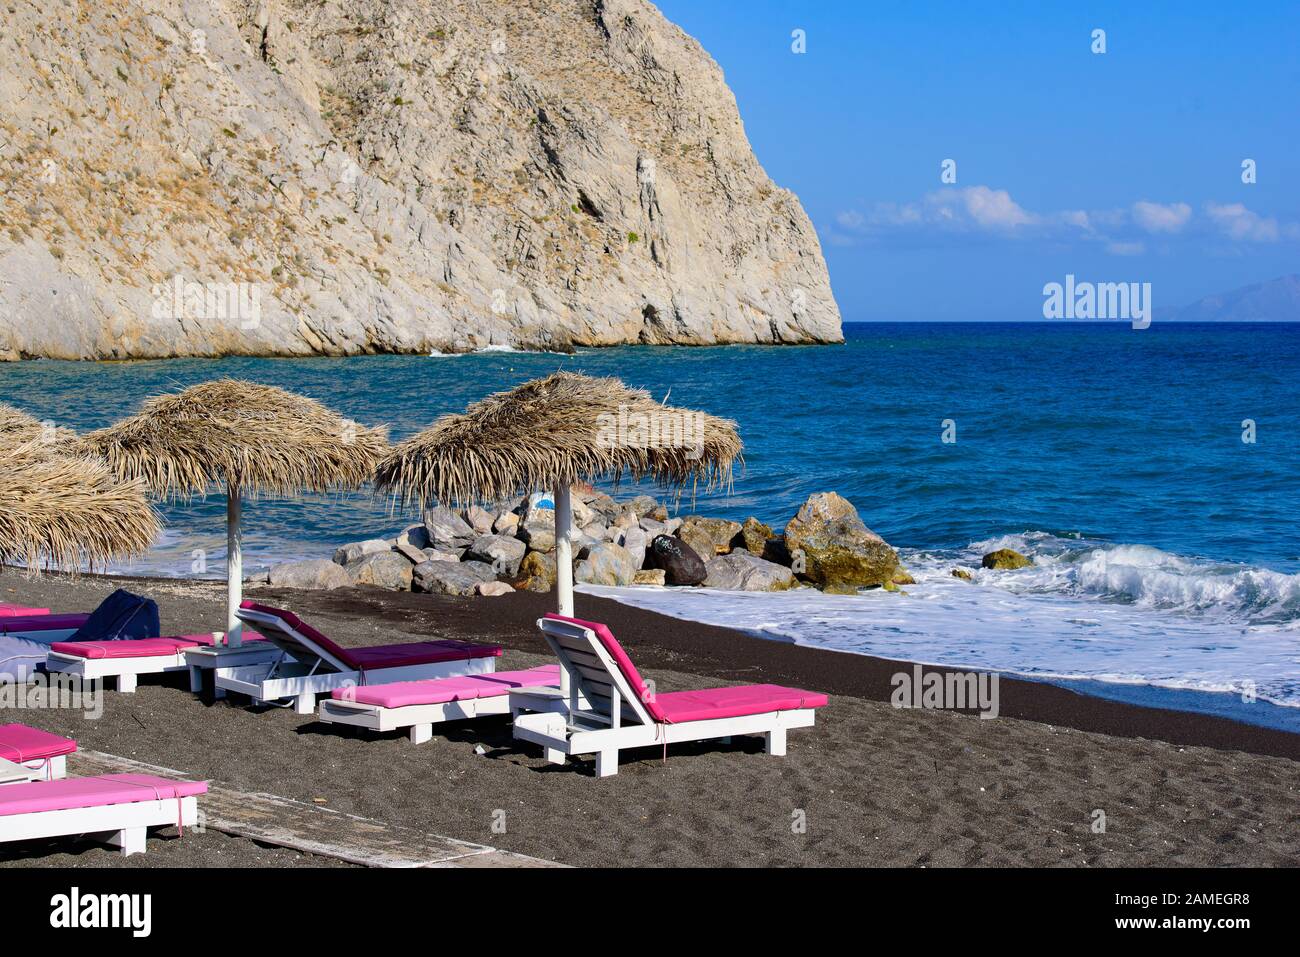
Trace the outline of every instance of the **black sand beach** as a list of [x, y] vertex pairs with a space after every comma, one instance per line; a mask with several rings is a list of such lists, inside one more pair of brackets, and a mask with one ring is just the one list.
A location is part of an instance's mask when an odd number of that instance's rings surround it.
[[[890, 707], [891, 676], [911, 665], [767, 641], [724, 629], [676, 620], [579, 593], [577, 614], [609, 623], [644, 673], [664, 692], [727, 682], [778, 682], [830, 693], [814, 728], [791, 732], [787, 757], [764, 756], [758, 739], [671, 747], [624, 754], [616, 778], [595, 780], [589, 760], [550, 767], [533, 747], [515, 744], [505, 717], [435, 726], [434, 740], [418, 747], [399, 734], [376, 736], [335, 728], [277, 707], [252, 708], [240, 698], [213, 703], [192, 697], [181, 674], [145, 679], [136, 695], [107, 694], [103, 718], [87, 722], [79, 712], [23, 711], [0, 716], [76, 737], [83, 747], [177, 769], [237, 787], [310, 802], [322, 798], [330, 808], [574, 865], [1230, 866], [1295, 865], [1300, 858], [1300, 737], [1223, 720], [1103, 701], [1039, 683], [1002, 679], [1000, 718]], [[542, 664], [546, 650], [532, 622], [552, 606], [553, 596], [518, 593], [500, 598], [450, 598], [355, 587], [326, 593], [260, 589], [248, 596], [291, 609], [345, 645], [443, 637], [491, 641], [506, 648], [500, 669]], [[8, 572], [0, 582], [0, 600], [87, 610], [120, 583], [159, 600], [165, 633], [220, 628], [225, 587], [218, 583], [47, 576], [32, 581]], [[214, 834], [187, 834], [183, 841], [156, 841], [129, 864], [162, 866], [323, 864], [330, 862]], [[114, 864], [122, 859], [90, 847], [49, 857], [4, 849], [0, 864]], [[1097, 810], [1105, 812], [1105, 833], [1092, 831]], [[491, 829], [504, 810], [505, 834]]]

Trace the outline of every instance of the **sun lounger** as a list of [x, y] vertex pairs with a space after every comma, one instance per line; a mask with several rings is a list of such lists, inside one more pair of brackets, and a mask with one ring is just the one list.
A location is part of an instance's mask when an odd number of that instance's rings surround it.
[[50, 615], [50, 609], [46, 608], [38, 608], [13, 604], [4, 603], [0, 603], [0, 617]]
[[206, 783], [172, 780], [140, 774], [118, 774], [17, 784], [0, 787], [0, 842], [89, 834], [102, 835], [126, 855], [145, 852], [147, 828], [176, 825], [182, 829], [197, 822], [197, 795], [207, 792]]
[[84, 625], [89, 616], [88, 614], [51, 614], [46, 611], [38, 611], [34, 613], [7, 615], [0, 615], [0, 637], [11, 637], [25, 639], [45, 644], [66, 640]]
[[[86, 679], [116, 678], [116, 689], [123, 693], [135, 692], [139, 675], [160, 673], [189, 669], [184, 653], [188, 649], [211, 645], [220, 640], [219, 636], [210, 633], [171, 637], [82, 642], [56, 642], [51, 645], [45, 664], [47, 670], [76, 675]], [[261, 636], [254, 633], [244, 632], [244, 643], [262, 641]], [[276, 656], [276, 650], [268, 647], [264, 657], [268, 660]]]
[[321, 700], [318, 716], [322, 722], [350, 725], [380, 732], [408, 729], [411, 741], [418, 744], [430, 740], [434, 723], [511, 713], [511, 692], [523, 689], [559, 689], [560, 669], [555, 664], [531, 669], [334, 689], [329, 697]]
[[566, 699], [565, 712], [519, 714], [514, 723], [514, 738], [541, 745], [551, 763], [563, 763], [566, 755], [595, 754], [597, 777], [617, 774], [618, 752], [622, 749], [762, 733], [768, 754], [785, 755], [787, 730], [814, 725], [814, 709], [827, 703], [826, 695], [774, 685], [756, 685], [653, 694], [608, 628], [601, 624], [549, 614], [537, 622], [563, 669], [561, 690]]
[[0, 784], [18, 780], [16, 767], [28, 773], [20, 780], [52, 780], [66, 777], [66, 756], [76, 750], [76, 741], [21, 724], [0, 724], [0, 761], [15, 766], [8, 769], [10, 781], [0, 780]]
[[281, 649], [283, 656], [270, 664], [222, 669], [216, 672], [216, 687], [247, 695], [257, 702], [291, 698], [298, 714], [313, 714], [316, 709], [316, 696], [349, 686], [370, 685], [494, 672], [500, 647], [450, 640], [415, 642], [345, 649], [288, 611], [245, 601], [237, 615], [243, 623], [258, 630], [267, 640]]

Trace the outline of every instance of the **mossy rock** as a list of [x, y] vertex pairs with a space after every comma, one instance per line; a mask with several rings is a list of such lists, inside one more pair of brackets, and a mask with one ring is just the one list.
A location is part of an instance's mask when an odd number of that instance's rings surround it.
[[1003, 548], [984, 555], [982, 559], [982, 567], [986, 569], [998, 569], [1009, 570], [1033, 566], [1032, 560], [1013, 549]]
[[962, 580], [969, 581], [967, 582], [973, 581], [973, 577], [970, 572], [960, 568], [954, 568], [951, 572], [952, 576]]

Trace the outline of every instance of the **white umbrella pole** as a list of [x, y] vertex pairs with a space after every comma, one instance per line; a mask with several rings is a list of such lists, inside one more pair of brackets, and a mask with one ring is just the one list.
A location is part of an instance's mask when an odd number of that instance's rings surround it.
[[558, 600], [558, 611], [561, 616], [574, 617], [572, 547], [570, 535], [572, 521], [571, 492], [567, 483], [557, 483], [554, 492], [556, 535], [556, 585]]
[[242, 555], [240, 522], [241, 516], [240, 487], [231, 485], [227, 491], [227, 563], [228, 609], [226, 636], [227, 645], [237, 647], [242, 644], [242, 624], [236, 615], [242, 599]]

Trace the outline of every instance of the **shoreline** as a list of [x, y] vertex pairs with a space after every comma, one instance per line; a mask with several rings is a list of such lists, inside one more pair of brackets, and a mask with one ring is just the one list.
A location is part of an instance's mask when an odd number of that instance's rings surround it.
[[[768, 680], [876, 702], [889, 702], [897, 673], [945, 674], [979, 670], [806, 645], [652, 611], [584, 591], [576, 592], [577, 616], [609, 623], [617, 635], [635, 642], [648, 667], [680, 667], [688, 655], [692, 674], [740, 682], [753, 667], [761, 668]], [[999, 716], [1108, 735], [1282, 757], [1300, 761], [1300, 733], [1219, 714], [1127, 700], [1123, 688], [1149, 689], [1154, 694], [1218, 694], [1210, 692], [1069, 678], [1037, 678], [998, 671], [1001, 694]], [[313, 607], [325, 613], [372, 616], [407, 630], [436, 629], [442, 636], [490, 642], [531, 654], [549, 654], [532, 622], [554, 608], [554, 596], [523, 591], [489, 599], [440, 596], [357, 586], [332, 590], [303, 590], [245, 583], [245, 597]], [[81, 574], [75, 580], [63, 573], [47, 574], [29, 584], [51, 581], [111, 582], [148, 595], [148, 588], [166, 582], [168, 591], [188, 591], [187, 586], [207, 587], [224, 596], [224, 580], [152, 576]], [[0, 596], [12, 601], [26, 592], [0, 578]], [[1100, 685], [1102, 690], [1116, 689], [1114, 696], [1073, 689], [1071, 685]], [[166, 601], [161, 599], [163, 634], [169, 634]], [[473, 620], [490, 611], [490, 627]], [[196, 630], [179, 621], [172, 633]], [[219, 619], [198, 630], [222, 629]], [[439, 616], [432, 615], [429, 605], [437, 605]], [[665, 631], [662, 622], [679, 626]], [[731, 662], [749, 662], [745, 669]]]
[[[771, 759], [754, 738], [624, 752], [617, 777], [596, 779], [587, 759], [548, 766], [539, 750], [514, 741], [505, 716], [436, 725], [431, 742], [415, 746], [401, 733], [373, 735], [233, 697], [216, 702], [190, 694], [182, 673], [148, 677], [134, 694], [106, 693], [98, 721], [71, 710], [14, 710], [3, 717], [76, 738], [83, 748], [177, 769], [187, 775], [565, 864], [617, 866], [1215, 866], [1293, 864], [1300, 856], [1300, 834], [1294, 829], [1300, 737], [1206, 717], [1106, 702], [1036, 682], [1003, 681], [999, 719], [889, 706], [890, 676], [905, 663], [760, 639], [727, 629], [681, 621], [578, 592], [576, 614], [607, 622], [645, 675], [664, 691], [770, 681], [830, 694], [814, 726], [791, 734], [787, 756]], [[250, 587], [249, 598], [290, 608], [342, 645], [357, 646], [440, 637], [487, 641], [503, 646], [500, 670], [531, 667], [549, 660], [534, 619], [552, 607], [552, 595], [521, 592], [496, 598], [435, 596], [357, 587], [325, 592]], [[146, 591], [159, 602], [164, 633], [220, 627], [225, 595], [219, 583], [53, 575], [32, 579], [0, 576], [0, 599], [66, 610], [88, 609], [117, 585]], [[187, 834], [183, 840], [157, 839], [131, 866], [278, 866], [279, 859], [311, 866], [316, 860], [214, 835]], [[115, 866], [121, 858], [89, 844], [51, 855], [0, 852], [0, 864]], [[1097, 809], [1110, 821], [1102, 834], [1091, 829]], [[504, 834], [492, 831], [498, 810], [509, 820]], [[807, 819], [807, 831], [791, 831], [792, 813]]]

